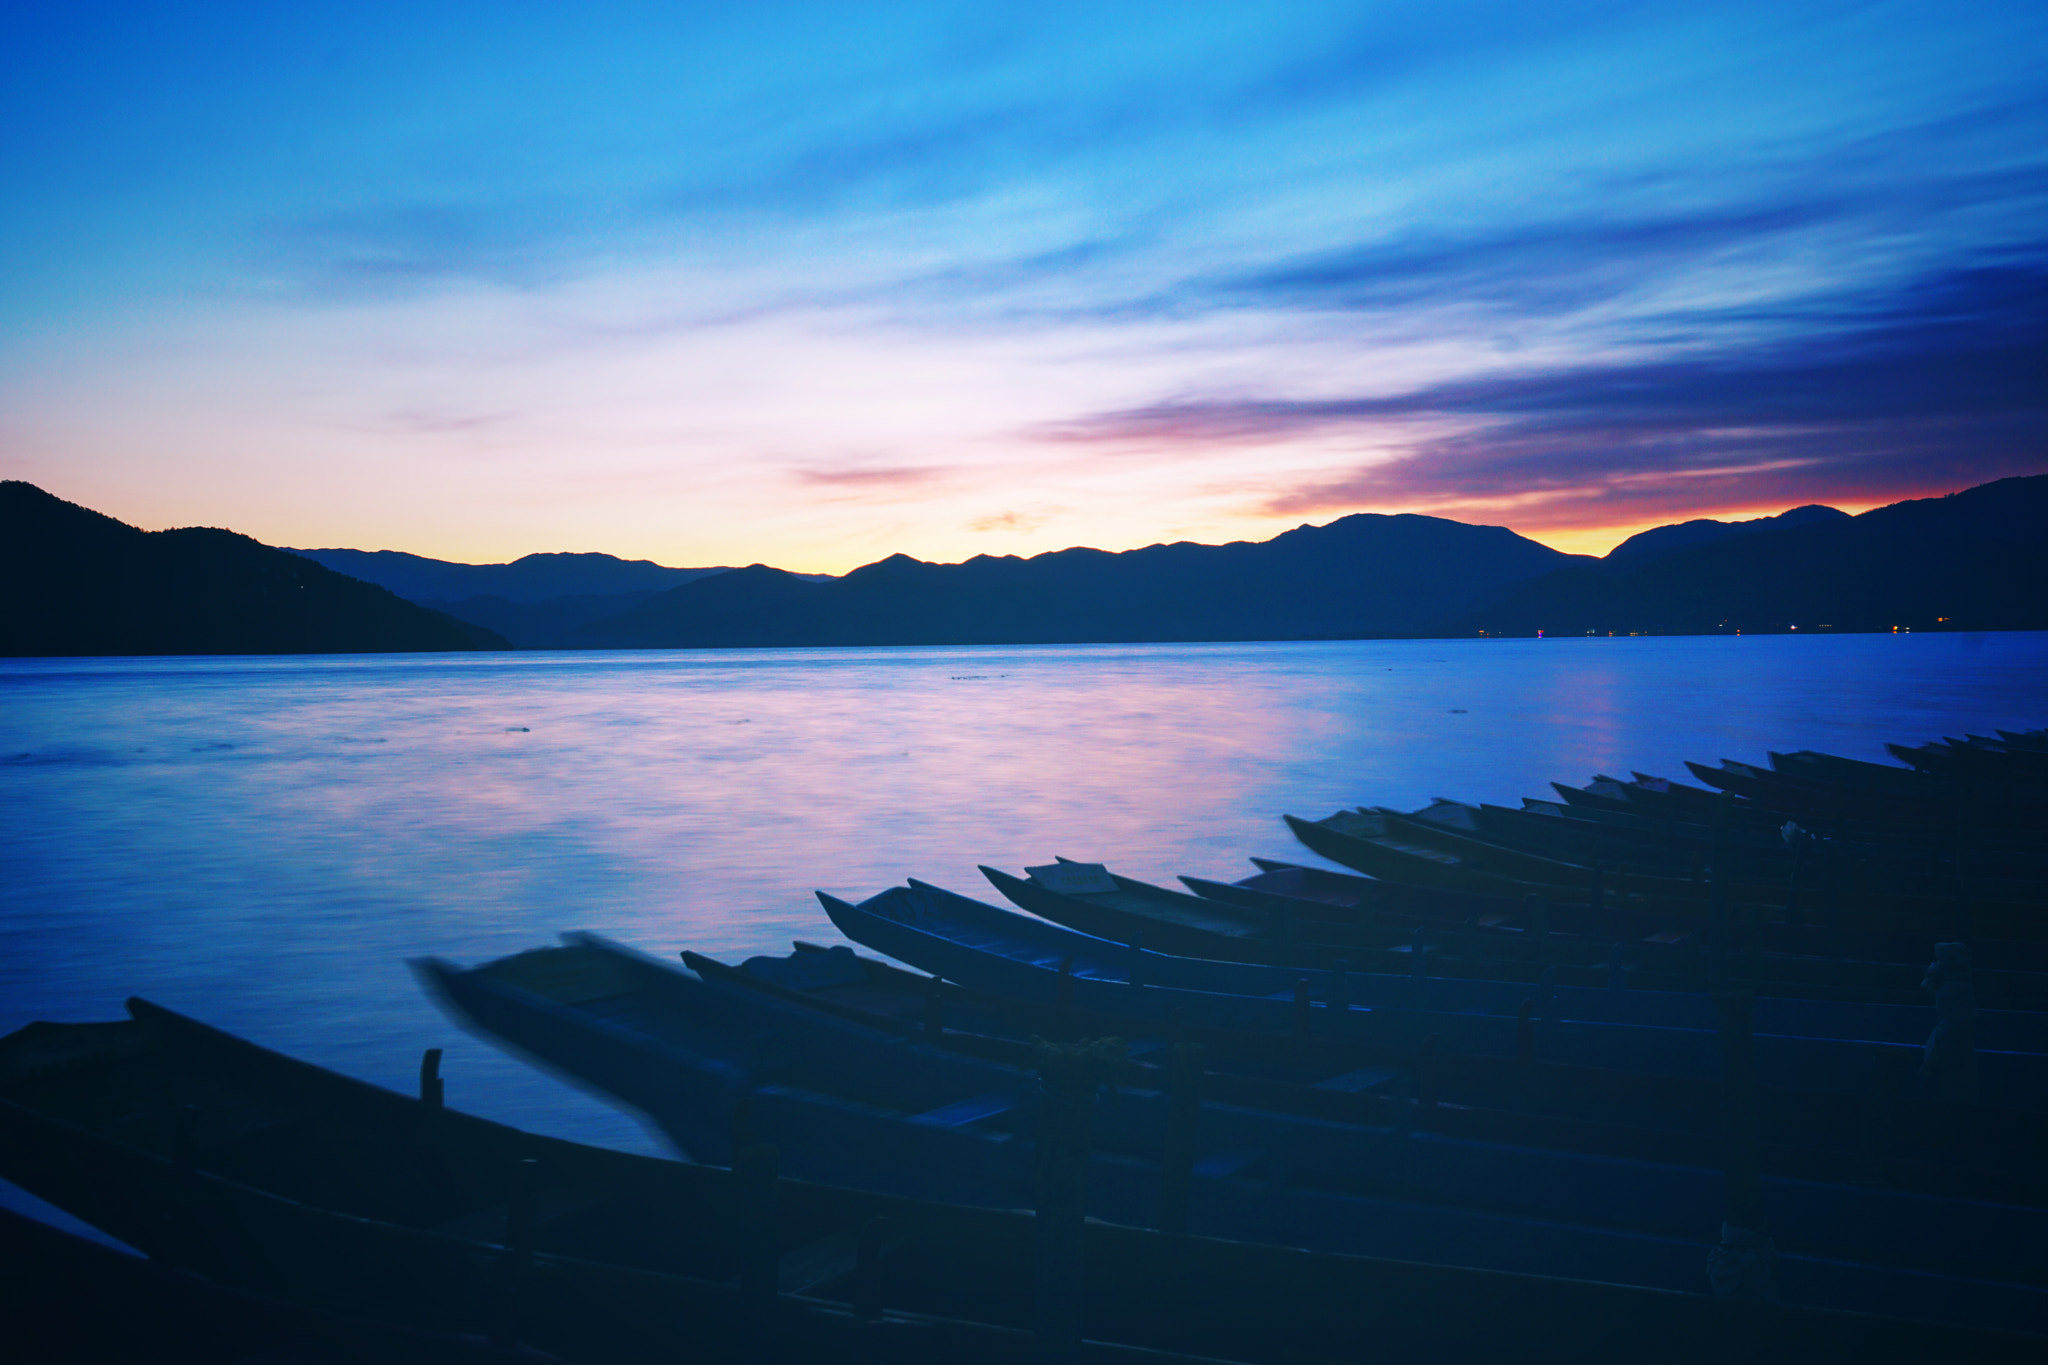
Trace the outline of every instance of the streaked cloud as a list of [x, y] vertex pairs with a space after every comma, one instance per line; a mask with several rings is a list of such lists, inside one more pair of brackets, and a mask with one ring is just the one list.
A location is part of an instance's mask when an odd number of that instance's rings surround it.
[[[1860, 505], [2041, 467], [2048, 108], [2034, 55], [2048, 46], [2048, 14], [2020, 7], [1456, 3], [1428, 8], [1304, 2], [1264, 6], [849, 6], [551, 12], [369, 2], [348, 17], [196, 11], [151, 27], [87, 5], [27, 15], [5, 62], [0, 163], [23, 209], [0, 226], [4, 466], [149, 524], [226, 520], [271, 539], [502, 560], [536, 549], [594, 548], [677, 563], [772, 561], [831, 571], [892, 551], [961, 558], [1000, 536], [1017, 550], [1266, 535], [1298, 520], [1360, 510], [1439, 510], [1550, 534], [1810, 501]], [[459, 528], [418, 510], [461, 504]]]

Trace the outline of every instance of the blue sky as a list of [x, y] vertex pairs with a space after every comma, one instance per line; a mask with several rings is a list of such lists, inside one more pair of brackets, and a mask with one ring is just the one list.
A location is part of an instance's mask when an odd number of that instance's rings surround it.
[[1034, 5], [351, 5], [85, 5], [14, 8], [0, 30], [9, 213], [0, 217], [0, 472], [143, 525], [227, 524], [273, 543], [390, 548], [478, 561], [554, 549], [836, 571], [900, 550], [928, 558], [1264, 536], [1353, 511], [1430, 511], [1596, 551], [1638, 527], [1694, 515], [1753, 516], [1816, 500], [1854, 509], [2048, 467], [2048, 10], [2038, 5]]

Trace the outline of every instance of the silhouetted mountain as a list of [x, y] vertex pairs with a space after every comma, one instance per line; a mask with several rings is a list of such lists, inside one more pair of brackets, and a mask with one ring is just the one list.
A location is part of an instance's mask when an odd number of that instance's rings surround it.
[[1851, 517], [1810, 519], [1678, 550], [1638, 564], [1625, 559], [1572, 565], [1521, 586], [1457, 620], [1449, 633], [1568, 634], [1631, 631], [1706, 633], [1740, 630], [2048, 629], [2048, 475], [2006, 479], [1942, 497], [1902, 502]]
[[536, 602], [517, 602], [491, 595], [472, 597], [461, 601], [421, 600], [420, 605], [491, 630], [521, 649], [581, 648], [577, 632], [586, 625], [623, 614], [656, 595], [652, 590], [611, 594], [564, 596]]
[[438, 560], [390, 550], [317, 549], [292, 551], [352, 577], [382, 586], [412, 602], [456, 602], [489, 595], [514, 603], [531, 603], [564, 597], [659, 592], [699, 578], [726, 571], [723, 567], [670, 568], [645, 560], [625, 560], [601, 553], [532, 553], [509, 563], [477, 565]]
[[1360, 514], [1321, 527], [1303, 526], [1263, 543], [1157, 545], [1119, 554], [1080, 547], [1027, 558], [981, 556], [956, 566], [925, 563], [900, 554], [821, 583], [758, 565], [672, 588], [625, 614], [576, 632], [583, 645], [621, 647], [934, 644], [1343, 638], [1421, 633], [1513, 583], [1529, 579], [1575, 559], [1499, 527], [1477, 527], [1426, 516]]
[[4, 481], [0, 491], [0, 655], [71, 655], [302, 653], [460, 650], [507, 647], [504, 640], [404, 601], [387, 590], [340, 574], [307, 559], [226, 530], [193, 528], [146, 532], [60, 499], [26, 482]]
[[1613, 548], [1605, 558], [1609, 561], [1627, 560], [1637, 564], [1681, 549], [1783, 527], [1847, 519], [1850, 514], [1822, 505], [1805, 505], [1775, 516], [1737, 522], [1700, 519], [1653, 528], [1630, 537]]

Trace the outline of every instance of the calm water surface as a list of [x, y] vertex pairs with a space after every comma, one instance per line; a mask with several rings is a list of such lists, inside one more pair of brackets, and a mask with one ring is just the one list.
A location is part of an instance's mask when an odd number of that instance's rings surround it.
[[468, 963], [546, 943], [564, 929], [591, 928], [667, 957], [686, 946], [728, 958], [786, 950], [791, 937], [838, 941], [810, 893], [818, 887], [856, 900], [911, 875], [995, 900], [975, 869], [1078, 857], [1148, 880], [1246, 875], [1248, 854], [1303, 858], [1278, 819], [1367, 803], [1413, 807], [1436, 795], [1507, 803], [1604, 770], [1684, 775], [1682, 763], [1805, 747], [1883, 759], [1882, 744], [2048, 721], [2048, 634], [1999, 634], [845, 650], [0, 661], [0, 1030], [34, 1019], [114, 1018], [135, 993], [289, 1052], [396, 1088], [411, 1088], [421, 1047], [446, 1046], [449, 1103], [528, 1128], [652, 1152], [659, 1144], [628, 1118], [458, 1032], [417, 991], [403, 961], [430, 952]]

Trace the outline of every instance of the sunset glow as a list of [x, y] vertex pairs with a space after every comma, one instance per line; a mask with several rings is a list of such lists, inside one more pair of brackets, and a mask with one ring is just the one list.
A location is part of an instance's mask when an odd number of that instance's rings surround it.
[[6, 46], [5, 340], [0, 340], [0, 472], [141, 526], [227, 525], [276, 545], [390, 548], [478, 563], [549, 549], [835, 573], [898, 551], [930, 559], [1254, 538], [1357, 511], [1428, 511], [1596, 554], [1644, 526], [1825, 502], [1851, 511], [2048, 467], [2043, 321], [2048, 314], [2048, 108], [2038, 98], [2048, 16], [2040, 7], [1347, 5], [557, 7], [368, 4], [341, 9], [68, 4], [16, 14]]

